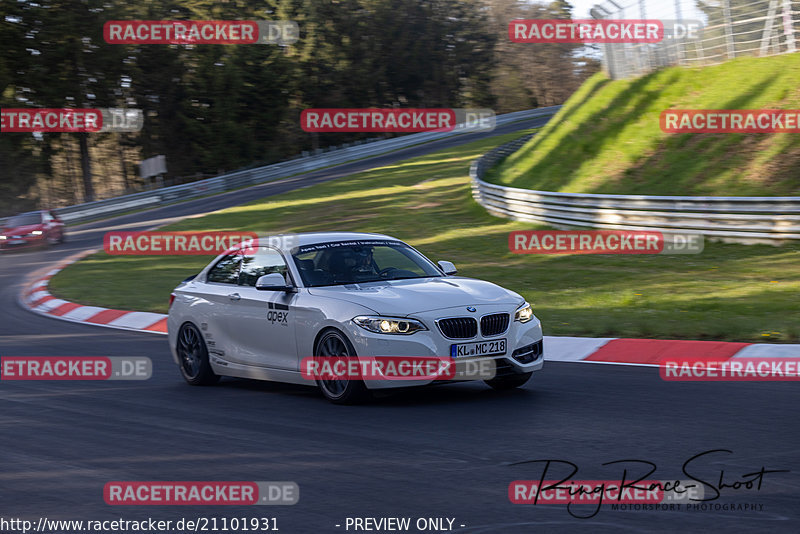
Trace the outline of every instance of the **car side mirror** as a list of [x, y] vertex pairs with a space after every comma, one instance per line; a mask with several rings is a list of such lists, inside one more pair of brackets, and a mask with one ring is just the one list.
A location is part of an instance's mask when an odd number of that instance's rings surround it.
[[453, 263], [448, 261], [438, 261], [437, 264], [444, 274], [449, 275], [456, 274], [457, 270]]
[[284, 278], [284, 276], [278, 273], [273, 273], [264, 275], [258, 278], [255, 286], [257, 290], [263, 290], [282, 291], [291, 292], [295, 291], [294, 286], [287, 284]]

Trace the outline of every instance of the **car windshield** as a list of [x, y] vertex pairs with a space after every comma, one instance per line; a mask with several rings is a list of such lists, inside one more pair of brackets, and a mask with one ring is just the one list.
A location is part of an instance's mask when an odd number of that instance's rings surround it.
[[34, 213], [28, 213], [19, 215], [9, 218], [5, 224], [6, 227], [11, 228], [30, 225], [41, 224], [41, 217], [40, 213], [36, 212]]
[[293, 251], [292, 256], [306, 287], [312, 287], [431, 277], [444, 276], [432, 263], [410, 247], [401, 242], [378, 240], [359, 240], [355, 241], [324, 243], [302, 246]]

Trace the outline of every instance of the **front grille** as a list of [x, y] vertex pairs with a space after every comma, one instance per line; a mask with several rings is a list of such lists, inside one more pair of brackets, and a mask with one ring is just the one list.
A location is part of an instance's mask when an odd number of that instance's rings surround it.
[[505, 313], [487, 315], [481, 318], [480, 325], [481, 323], [481, 332], [484, 337], [492, 336], [501, 334], [507, 330], [509, 323], [509, 314]]
[[453, 339], [465, 339], [477, 336], [477, 322], [474, 318], [468, 317], [452, 318], [442, 319], [437, 322], [439, 328], [441, 332], [445, 337]]

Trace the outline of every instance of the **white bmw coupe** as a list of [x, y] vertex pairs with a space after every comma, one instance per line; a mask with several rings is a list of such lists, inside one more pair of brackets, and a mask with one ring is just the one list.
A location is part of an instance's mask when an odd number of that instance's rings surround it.
[[362, 233], [310, 233], [260, 238], [257, 243], [245, 243], [217, 257], [198, 274], [182, 282], [171, 294], [168, 321], [169, 341], [174, 359], [187, 383], [195, 385], [213, 384], [222, 376], [316, 385], [332, 403], [354, 403], [364, 398], [373, 389], [423, 385], [440, 381], [426, 377], [417, 380], [319, 379], [312, 381], [301, 372], [301, 362], [308, 357], [370, 358], [395, 357], [434, 357], [465, 361], [491, 361], [495, 372], [485, 383], [498, 390], [522, 386], [543, 364], [541, 324], [521, 295], [486, 281], [456, 276], [454, 264], [442, 260], [436, 265], [408, 244], [386, 235]]

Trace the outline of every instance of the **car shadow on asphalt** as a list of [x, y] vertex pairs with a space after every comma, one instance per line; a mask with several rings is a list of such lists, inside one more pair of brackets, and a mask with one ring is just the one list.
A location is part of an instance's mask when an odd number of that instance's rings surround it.
[[[479, 404], [484, 406], [488, 403], [504, 404], [509, 401], [530, 403], [539, 401], [542, 393], [537, 391], [532, 384], [525, 387], [507, 391], [496, 391], [481, 383], [465, 383], [463, 384], [440, 384], [420, 387], [394, 388], [390, 390], [373, 390], [372, 396], [360, 404], [361, 407], [403, 407], [457, 404]], [[237, 390], [279, 394], [283, 396], [316, 399], [321, 402], [327, 402], [316, 387], [292, 384], [226, 377], [215, 386]]]

